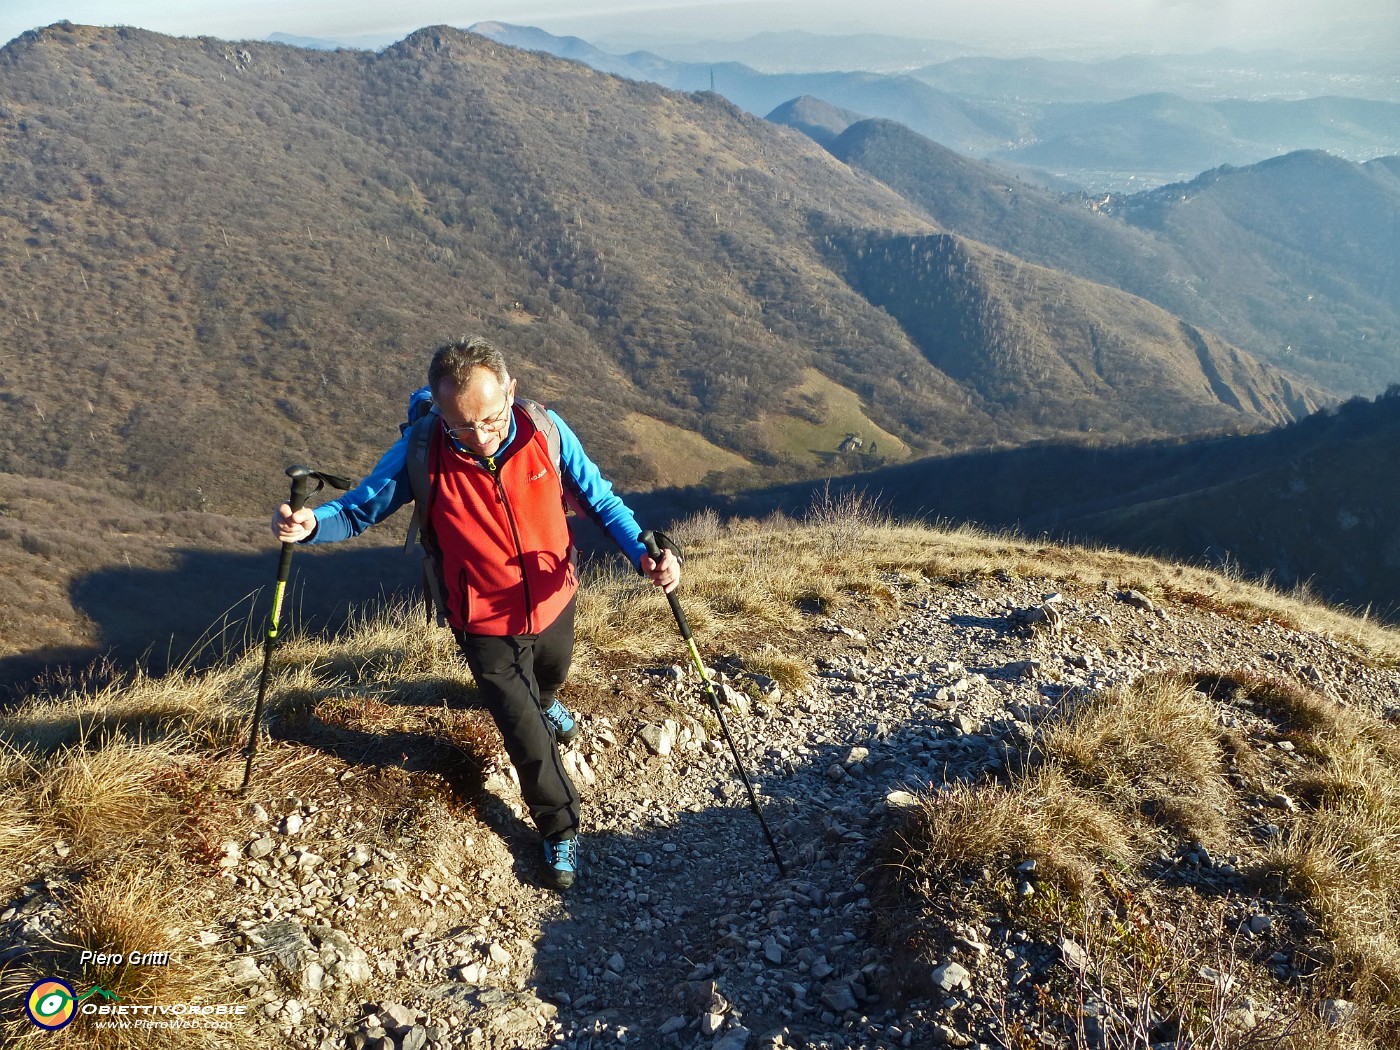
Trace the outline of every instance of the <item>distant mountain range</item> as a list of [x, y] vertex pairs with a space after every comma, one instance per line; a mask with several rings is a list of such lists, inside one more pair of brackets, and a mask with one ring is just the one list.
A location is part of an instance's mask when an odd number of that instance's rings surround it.
[[[1307, 76], [1283, 57], [1252, 56], [1242, 71], [1229, 52], [1212, 57], [1131, 59], [1095, 64], [966, 58], [895, 73], [854, 71], [762, 73], [737, 61], [677, 62], [648, 52], [612, 55], [577, 37], [557, 37], [536, 28], [484, 21], [470, 30], [510, 45], [566, 57], [602, 70], [684, 91], [715, 90], [748, 111], [763, 116], [796, 97], [809, 96], [868, 117], [894, 120], [955, 151], [1067, 178], [1088, 190], [1150, 188], [1224, 164], [1243, 165], [1295, 150], [1322, 149], [1355, 161], [1400, 152], [1400, 86], [1383, 65], [1344, 65], [1324, 76]], [[1285, 96], [1235, 98], [1232, 88], [1258, 84], [1257, 68], [1277, 69]], [[1324, 97], [1297, 98], [1303, 90], [1327, 92]]]
[[618, 56], [643, 50], [676, 62], [697, 64], [737, 62], [764, 73], [807, 73], [821, 71], [861, 71], [914, 76], [939, 89], [970, 98], [1031, 100], [1037, 102], [1108, 102], [1135, 95], [1165, 92], [1204, 102], [1229, 98], [1260, 100], [1337, 96], [1400, 102], [1400, 84], [1392, 55], [1379, 43], [1368, 52], [1355, 48], [1315, 48], [1305, 55], [1282, 50], [1217, 48], [1196, 53], [1120, 53], [1105, 57], [1069, 57], [1044, 53], [1007, 55], [957, 42], [876, 33], [824, 34], [795, 30], [759, 33], [743, 39], [690, 42], [651, 40], [636, 34], [623, 44], [610, 37], [592, 37], [597, 48]]
[[737, 62], [763, 73], [804, 73], [816, 71], [861, 71], [881, 73], [904, 73], [967, 56], [971, 50], [965, 45], [950, 41], [922, 39], [876, 32], [844, 34], [827, 34], [791, 30], [762, 32], [739, 40], [670, 41], [641, 48], [616, 45], [607, 41], [597, 41], [599, 49], [618, 54], [646, 51], [673, 61], [695, 64]]
[[1107, 103], [1134, 96], [1164, 93], [1205, 103], [1227, 99], [1254, 101], [1288, 101], [1319, 97], [1343, 97], [1400, 103], [1400, 86], [1391, 57], [1337, 52], [1303, 57], [1277, 51], [1242, 52], [1220, 49], [1198, 54], [1135, 54], [1094, 61], [1074, 61], [1035, 57], [961, 56], [905, 71], [936, 88], [970, 98], [1034, 100], [1039, 103]]
[[967, 159], [889, 120], [858, 121], [837, 132], [845, 117], [814, 100], [801, 100], [770, 115], [825, 141], [836, 157], [876, 177], [916, 203], [946, 230], [1004, 249], [1024, 259], [1129, 291], [1223, 336], [1260, 357], [1325, 387], [1348, 393], [1377, 391], [1400, 376], [1400, 157], [1355, 164], [1315, 151], [1294, 153], [1245, 168], [1220, 168], [1186, 183], [1132, 195], [1110, 195], [1092, 200], [1053, 193], [1017, 180], [995, 166]]
[[1307, 149], [1328, 151], [1345, 158], [1364, 159], [1400, 151], [1400, 103], [1334, 97], [1264, 102], [1234, 100], [1194, 102], [1173, 94], [1157, 93], [1104, 103], [1047, 105], [1029, 118], [1026, 130], [1031, 141], [994, 151], [992, 158], [1061, 174], [1096, 170], [1143, 175], [1148, 185], [1174, 173], [1194, 172], [1224, 164], [1250, 164], [1283, 153]]

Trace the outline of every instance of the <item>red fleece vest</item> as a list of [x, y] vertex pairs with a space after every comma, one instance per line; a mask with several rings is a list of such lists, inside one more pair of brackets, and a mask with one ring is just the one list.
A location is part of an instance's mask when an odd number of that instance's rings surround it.
[[579, 586], [572, 558], [572, 541], [563, 505], [562, 485], [545, 436], [518, 405], [514, 411], [517, 432], [511, 445], [493, 457], [494, 474], [473, 457], [455, 450], [438, 428], [430, 458], [435, 474], [430, 512], [431, 529], [440, 552], [448, 622], [454, 628], [476, 634], [499, 636], [540, 633], [559, 616]]

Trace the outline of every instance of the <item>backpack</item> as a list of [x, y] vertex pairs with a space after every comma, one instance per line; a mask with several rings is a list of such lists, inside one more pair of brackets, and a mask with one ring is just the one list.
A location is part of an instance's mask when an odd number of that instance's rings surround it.
[[[404, 551], [411, 554], [416, 543], [422, 546], [425, 601], [430, 622], [435, 611], [438, 626], [446, 626], [443, 597], [445, 592], [440, 577], [441, 568], [438, 547], [424, 526], [423, 511], [430, 504], [434, 483], [428, 463], [434, 431], [440, 418], [429, 387], [422, 386], [410, 395], [405, 422], [400, 427], [401, 434], [407, 433], [406, 467], [414, 504], [413, 515], [406, 534]], [[556, 471], [561, 476], [561, 442], [559, 429], [542, 404], [517, 396], [514, 402], [523, 408], [536, 428], [545, 434], [549, 454]], [[565, 487], [565, 510], [576, 509]]]

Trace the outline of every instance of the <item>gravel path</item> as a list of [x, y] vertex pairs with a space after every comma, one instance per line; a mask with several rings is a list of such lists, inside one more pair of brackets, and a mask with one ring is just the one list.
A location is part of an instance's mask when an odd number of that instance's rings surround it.
[[[729, 720], [791, 874], [781, 879], [726, 748], [705, 731], [714, 727], [695, 676], [679, 669], [640, 669], [618, 677], [617, 688], [638, 699], [636, 722], [590, 718], [568, 755], [584, 797], [584, 873], [574, 890], [562, 896], [539, 887], [537, 837], [524, 825], [508, 769], [489, 770], [473, 852], [480, 869], [461, 873], [430, 861], [433, 852], [374, 823], [336, 777], [321, 792], [257, 814], [252, 834], [225, 847], [228, 927], [214, 932], [231, 950], [230, 979], [293, 1046], [416, 1050], [429, 1045], [502, 1050], [519, 1047], [834, 1048], [968, 1046], [983, 1041], [1009, 968], [1029, 965], [1029, 948], [993, 943], [987, 927], [955, 931], [949, 958], [916, 988], [895, 979], [890, 957], [874, 936], [867, 886], [877, 844], [912, 791], [995, 774], [1067, 693], [1115, 684], [1155, 669], [1253, 669], [1284, 673], [1395, 714], [1400, 677], [1353, 659], [1340, 644], [1268, 622], [1249, 626], [1196, 608], [1157, 609], [1139, 595], [1086, 585], [1060, 595], [1048, 580], [989, 580], [965, 587], [927, 586], [902, 592], [897, 622], [873, 638], [861, 633], [860, 617], [814, 623], [808, 653], [818, 671], [813, 685], [793, 696], [731, 666]], [[41, 892], [5, 926], [12, 940], [45, 927]]]

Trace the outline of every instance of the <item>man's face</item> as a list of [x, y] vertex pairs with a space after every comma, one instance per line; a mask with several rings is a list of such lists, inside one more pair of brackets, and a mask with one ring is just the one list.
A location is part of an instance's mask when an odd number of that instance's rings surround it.
[[442, 379], [434, 399], [444, 424], [454, 439], [471, 453], [481, 456], [492, 456], [500, 449], [509, 431], [510, 412], [516, 382], [511, 378], [504, 387], [489, 369], [477, 367], [459, 389], [449, 376]]

